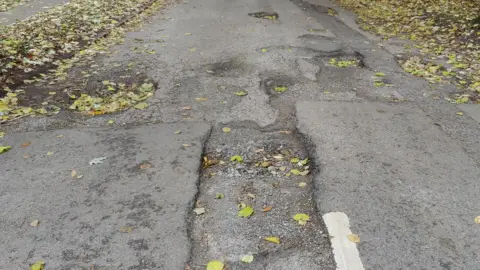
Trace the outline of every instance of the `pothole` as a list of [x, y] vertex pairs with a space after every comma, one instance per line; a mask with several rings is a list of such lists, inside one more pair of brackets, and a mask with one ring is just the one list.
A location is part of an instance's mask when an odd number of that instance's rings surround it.
[[214, 76], [223, 77], [236, 77], [240, 76], [244, 73], [245, 69], [244, 63], [239, 59], [237, 58], [233, 58], [226, 61], [222, 61], [211, 64], [205, 65], [204, 68], [206, 73]]
[[[237, 129], [233, 128], [226, 133], [219, 127], [212, 134], [206, 146], [200, 181], [199, 195], [194, 208], [201, 208], [200, 215], [193, 213], [191, 232], [193, 246], [191, 260], [189, 264], [190, 269], [204, 269], [209, 260], [221, 260], [231, 269], [264, 269], [274, 261], [277, 266], [273, 269], [294, 269], [290, 256], [294, 253], [296, 258], [306, 266], [301, 269], [336, 269], [331, 254], [330, 245], [326, 229], [321, 219], [317, 214], [313, 197], [313, 180], [310, 172], [313, 167], [303, 144], [296, 136], [294, 132], [288, 131], [264, 133], [254, 129]], [[307, 214], [310, 219], [303, 226], [292, 217], [300, 213]], [[250, 206], [254, 212], [250, 217], [240, 217], [238, 212]], [[247, 254], [253, 255], [254, 261], [248, 265], [241, 262], [241, 257]], [[279, 244], [267, 241], [266, 237], [278, 237]]]

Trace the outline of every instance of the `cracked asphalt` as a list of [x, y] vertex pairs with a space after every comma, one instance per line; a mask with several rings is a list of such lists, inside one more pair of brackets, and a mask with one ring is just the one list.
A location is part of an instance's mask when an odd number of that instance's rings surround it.
[[[431, 99], [432, 95], [452, 91], [452, 86], [443, 86], [432, 92], [427, 82], [403, 72], [395, 60], [401, 49], [358, 30], [351, 14], [324, 0], [270, 0], [220, 1], [207, 0], [177, 3], [150, 18], [139, 31], [128, 33], [123, 44], [114, 46], [111, 54], [97, 57], [95, 63], [108, 69], [98, 76], [114, 80], [119, 73], [111, 66], [124, 67], [133, 62], [138, 73], [154, 81], [157, 88], [148, 108], [87, 118], [65, 110], [51, 117], [23, 119], [0, 127], [6, 133], [0, 143], [12, 146], [11, 150], [0, 155], [0, 245], [0, 264], [2, 269], [25, 269], [38, 260], [44, 260], [48, 269], [204, 269], [209, 260], [221, 260], [230, 269], [337, 269], [327, 229], [321, 217], [329, 212], [343, 212], [349, 217], [351, 230], [361, 238], [357, 246], [363, 266], [355, 265], [347, 269], [477, 269], [480, 262], [480, 226], [473, 221], [480, 213], [478, 198], [480, 171], [479, 111], [472, 107], [458, 107], [442, 100]], [[255, 213], [249, 218], [237, 217], [241, 203], [254, 207]], [[255, 12], [277, 12], [278, 18], [274, 20], [249, 16]], [[311, 218], [304, 227], [291, 218], [298, 213], [307, 213]], [[347, 67], [332, 66], [332, 59], [357, 63]], [[10, 17], [22, 16], [25, 6], [10, 11]], [[264, 241], [267, 236], [279, 236], [280, 245]], [[248, 253], [255, 257], [252, 263], [244, 263], [239, 259]], [[134, 48], [140, 45], [156, 54], [141, 54]], [[105, 156], [103, 163], [90, 165], [89, 160]], [[290, 161], [296, 158], [309, 159], [308, 165]], [[291, 169], [310, 172], [306, 175], [292, 175]], [[233, 155], [242, 155], [243, 162], [231, 161]], [[192, 211], [201, 207], [206, 211], [199, 215]], [[387, 85], [375, 87], [377, 79]], [[375, 75], [378, 71], [386, 74], [381, 79]], [[338, 12], [332, 16], [329, 8]], [[242, 90], [246, 95], [235, 95]]]

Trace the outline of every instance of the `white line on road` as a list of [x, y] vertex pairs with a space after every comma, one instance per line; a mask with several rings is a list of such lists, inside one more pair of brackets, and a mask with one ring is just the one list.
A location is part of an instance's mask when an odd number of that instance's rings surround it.
[[346, 214], [342, 212], [331, 212], [323, 215], [323, 219], [327, 227], [331, 240], [333, 251], [334, 256], [337, 266], [337, 270], [365, 270], [362, 263], [355, 243], [351, 241], [346, 237], [352, 233], [350, 227], [349, 220]]

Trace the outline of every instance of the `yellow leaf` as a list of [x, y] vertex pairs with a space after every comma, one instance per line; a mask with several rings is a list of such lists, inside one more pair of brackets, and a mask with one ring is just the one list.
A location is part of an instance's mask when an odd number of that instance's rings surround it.
[[200, 208], [196, 208], [192, 210], [198, 215], [201, 215], [205, 213], [205, 208], [201, 207]]
[[231, 130], [231, 128], [227, 127], [225, 127], [222, 129], [224, 133], [229, 133]]
[[290, 172], [291, 174], [296, 175], [300, 175], [301, 172], [297, 169], [291, 169]]
[[233, 93], [238, 96], [246, 96], [248, 93], [244, 91], [241, 91]]
[[275, 86], [273, 90], [276, 92], [281, 93], [282, 93], [288, 90], [288, 87], [286, 86], [276, 86], [276, 88]]
[[196, 47], [193, 47], [188, 50], [191, 52], [195, 52], [197, 50]]
[[462, 112], [457, 112], [456, 115], [463, 116], [465, 114]]
[[3, 138], [4, 137], [6, 133], [4, 132], [0, 132], [0, 138]]
[[181, 134], [181, 130], [178, 130], [173, 133], [176, 135]]
[[3, 153], [9, 151], [11, 148], [11, 146], [0, 146], [0, 153]]
[[41, 261], [39, 261], [35, 262], [32, 266], [31, 264], [30, 270], [44, 270], [45, 268], [44, 269], [45, 265], [45, 262]]
[[346, 237], [352, 242], [357, 243], [361, 242], [360, 241], [360, 237], [357, 235], [355, 234], [351, 234]]
[[134, 106], [134, 108], [142, 110], [147, 108], [148, 106], [148, 104], [144, 102], [140, 103], [139, 103]]
[[230, 161], [243, 162], [243, 157], [239, 155], [235, 155], [231, 157], [230, 160]]
[[108, 120], [107, 123], [109, 124], [113, 124], [116, 122], [113, 120]]
[[250, 217], [254, 212], [253, 208], [249, 206], [247, 206], [245, 207], [238, 212], [238, 216], [241, 217]]
[[254, 258], [253, 255], [249, 254], [250, 255], [244, 255], [241, 259], [241, 261], [245, 263], [249, 263], [253, 262]]
[[311, 220], [310, 219], [309, 215], [302, 213], [298, 213], [300, 214], [297, 214], [292, 218], [296, 221], [301, 225], [305, 225], [307, 221]]
[[198, 102], [206, 101], [207, 99], [208, 98], [198, 97], [200, 98], [196, 98], [194, 99]]
[[127, 226], [123, 226], [119, 228], [119, 231], [123, 233], [129, 233], [133, 231], [133, 227]]
[[289, 161], [292, 163], [297, 163], [301, 160], [297, 157], [293, 158]]
[[50, 151], [48, 153], [47, 151], [47, 156], [51, 156], [55, 153]]
[[191, 33], [186, 33], [183, 35], [187, 36], [191, 36], [193, 34]]
[[268, 236], [270, 237], [265, 237], [264, 240], [268, 241], [273, 243], [280, 244], [280, 238], [275, 236]]
[[75, 169], [72, 169], [71, 174], [72, 178], [76, 177], [77, 173]]
[[224, 194], [220, 193], [216, 193], [215, 199], [223, 199], [224, 198]]
[[206, 270], [223, 270], [224, 268], [224, 263], [220, 261], [216, 260], [214, 260], [210, 261], [207, 265]]
[[268, 51], [266, 48], [262, 48], [261, 51], [264, 53]]
[[299, 185], [299, 187], [305, 187], [307, 184], [304, 182], [300, 182]]
[[39, 220], [33, 220], [30, 224], [30, 226], [35, 227], [37, 227], [39, 224]]
[[56, 92], [49, 92], [49, 95], [56, 95]]
[[480, 216], [478, 216], [474, 219], [475, 223], [480, 224]]

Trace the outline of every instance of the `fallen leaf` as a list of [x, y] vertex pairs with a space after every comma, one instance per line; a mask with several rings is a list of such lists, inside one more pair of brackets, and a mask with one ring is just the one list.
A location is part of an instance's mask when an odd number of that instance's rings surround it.
[[49, 91], [49, 95], [56, 95], [56, 92], [52, 92], [54, 91], [50, 92]]
[[244, 91], [241, 91], [233, 93], [238, 96], [246, 96], [248, 93]]
[[231, 161], [235, 162], [235, 161], [240, 163], [243, 162], [243, 157], [239, 155], [235, 155], [231, 157], [230, 160]]
[[64, 138], [64, 135], [57, 135], [56, 138]]
[[205, 213], [205, 208], [201, 207], [197, 208], [194, 208], [193, 210], [197, 215], [201, 215]]
[[114, 124], [115, 122], [115, 120], [108, 120], [107, 123], [110, 124]]
[[187, 36], [191, 36], [193, 34], [191, 33], [186, 33], [183, 35]]
[[270, 237], [265, 237], [264, 240], [268, 241], [273, 243], [280, 244], [280, 238], [275, 236], [268, 236]]
[[249, 263], [253, 262], [254, 258], [254, 256], [250, 254], [246, 255], [245, 255], [241, 258], [241, 262], [248, 263]]
[[26, 154], [22, 156], [24, 157], [22, 158], [26, 159], [30, 157], [30, 156]]
[[148, 163], [144, 163], [140, 164], [139, 168], [142, 169], [150, 169], [152, 166], [152, 164]]
[[24, 148], [29, 146], [30, 144], [31, 146], [31, 142], [29, 141], [28, 141], [24, 143], [20, 146]]
[[296, 221], [301, 225], [305, 225], [310, 219], [309, 215], [302, 213], [298, 213], [300, 214], [297, 214], [292, 218]]
[[279, 132], [279, 133], [284, 134], [291, 134], [291, 131], [287, 130], [282, 130], [280, 131]]
[[45, 268], [44, 269], [45, 265], [45, 262], [43, 261], [39, 261], [35, 262], [32, 266], [31, 264], [30, 270], [44, 270]]
[[138, 104], [134, 105], [134, 108], [142, 110], [147, 108], [148, 106], [148, 104], [144, 102], [140, 102], [142, 103], [136, 103]]
[[193, 145], [189, 144], [182, 144], [183, 147], [190, 147]]
[[282, 93], [288, 90], [288, 87], [286, 86], [275, 86], [274, 89], [275, 92]]
[[199, 97], [194, 99], [198, 102], [202, 102], [207, 100], [208, 99], [203, 97]]
[[308, 158], [305, 159], [300, 161], [300, 164], [304, 166], [308, 164], [309, 160]]
[[30, 226], [35, 227], [37, 227], [39, 224], [40, 223], [39, 220], [33, 220], [30, 224]]
[[261, 51], [262, 52], [264, 53], [268, 51], [268, 49], [264, 48], [262, 48]]
[[301, 172], [300, 171], [299, 175], [304, 176], [308, 175], [309, 174], [309, 170], [305, 170]]
[[264, 168], [267, 168], [271, 166], [272, 164], [272, 162], [268, 161], [263, 161], [263, 163], [262, 161], [260, 165]]
[[272, 210], [273, 207], [271, 206], [266, 206], [261, 210], [264, 212], [270, 212], [268, 211]]
[[291, 174], [296, 175], [300, 175], [301, 172], [297, 169], [291, 169], [290, 172]]
[[4, 132], [0, 132], [0, 138], [3, 138], [4, 137], [6, 133]]
[[208, 263], [206, 269], [207, 270], [223, 270], [225, 265], [224, 264], [223, 262], [217, 260], [213, 260], [209, 262]]
[[478, 217], [474, 217], [476, 218], [474, 219], [475, 223], [480, 224], [480, 216], [476, 216]]
[[216, 199], [223, 199], [224, 198], [224, 194], [220, 193], [216, 193], [215, 198]]
[[83, 176], [84, 175], [79, 175], [78, 174], [77, 179], [81, 179]]
[[119, 228], [119, 231], [123, 233], [128, 233], [132, 232], [134, 228], [129, 226], [123, 226]]
[[273, 155], [273, 158], [280, 160], [283, 160], [284, 159], [283, 155], [279, 154], [277, 155]]
[[227, 127], [225, 127], [221, 130], [225, 133], [229, 133], [231, 130], [231, 128]]
[[181, 130], [178, 130], [173, 133], [176, 135], [181, 134]]
[[9, 151], [11, 148], [11, 146], [0, 146], [0, 153], [3, 153]]
[[465, 114], [462, 112], [457, 112], [456, 115], [463, 116]]
[[253, 208], [249, 206], [247, 206], [243, 208], [238, 212], [238, 216], [241, 217], [250, 217], [254, 212]]
[[107, 157], [97, 157], [99, 158], [95, 158], [90, 161], [89, 160], [89, 165], [91, 165], [102, 164], [105, 159], [106, 161]]
[[47, 151], [47, 156], [51, 156], [55, 153], [51, 151], [50, 151], [48, 153]]
[[196, 47], [193, 47], [188, 50], [191, 52], [196, 52], [197, 48], [196, 50]]
[[380, 77], [382, 77], [386, 75], [382, 72], [377, 72], [376, 71], [375, 76]]
[[71, 173], [71, 177], [74, 178], [76, 177], [77, 173], [75, 169], [72, 169]]
[[193, 108], [190, 106], [186, 106], [181, 108], [183, 110], [190, 110]]
[[282, 166], [278, 169], [281, 171], [285, 171], [287, 167], [286, 166]]
[[293, 163], [297, 163], [301, 160], [297, 157], [295, 157], [291, 159], [290, 162]]
[[352, 242], [357, 243], [361, 242], [360, 241], [360, 239], [358, 235], [354, 234], [351, 234], [346, 237]]
[[253, 199], [255, 199], [256, 196], [254, 195], [256, 194], [248, 193], [247, 192], [247, 196]]
[[307, 185], [306, 182], [300, 182], [299, 185], [299, 187], [305, 187]]

